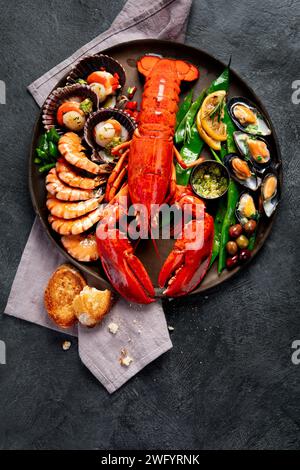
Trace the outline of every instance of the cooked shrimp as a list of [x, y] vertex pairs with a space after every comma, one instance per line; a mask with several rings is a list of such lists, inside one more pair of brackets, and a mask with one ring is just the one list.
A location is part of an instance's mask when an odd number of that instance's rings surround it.
[[67, 220], [51, 215], [49, 215], [48, 220], [53, 230], [62, 235], [76, 235], [84, 232], [90, 228], [99, 221], [102, 216], [103, 208], [99, 207], [91, 212], [81, 217], [75, 219]]
[[52, 168], [47, 175], [46, 180], [46, 188], [48, 192], [53, 196], [60, 200], [65, 201], [81, 201], [91, 199], [95, 197], [100, 196], [102, 189], [96, 190], [83, 189], [73, 188], [65, 184], [58, 178], [57, 173], [55, 168]]
[[74, 202], [67, 202], [61, 201], [51, 196], [47, 200], [46, 204], [51, 214], [57, 217], [65, 219], [71, 219], [80, 217], [94, 210], [98, 207], [101, 200], [100, 198], [95, 198], [84, 201]]
[[59, 179], [70, 186], [82, 189], [94, 189], [102, 185], [107, 181], [107, 177], [98, 176], [91, 178], [85, 176], [81, 176], [78, 172], [74, 171], [71, 165], [68, 164], [65, 160], [61, 158], [57, 161], [56, 166], [56, 171]]
[[101, 173], [101, 166], [95, 163], [88, 159], [83, 150], [85, 150], [81, 143], [81, 139], [76, 133], [72, 132], [68, 132], [59, 139], [58, 146], [59, 151], [64, 157], [67, 161], [76, 167], [94, 174], [98, 174]]
[[87, 235], [80, 234], [78, 235], [65, 235], [61, 237], [61, 241], [64, 247], [69, 254], [78, 261], [89, 262], [95, 261], [99, 258], [95, 234], [91, 234]]

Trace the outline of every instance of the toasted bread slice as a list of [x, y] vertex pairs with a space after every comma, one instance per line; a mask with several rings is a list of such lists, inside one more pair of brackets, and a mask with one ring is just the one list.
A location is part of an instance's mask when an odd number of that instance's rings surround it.
[[49, 315], [54, 322], [61, 327], [67, 328], [73, 325], [77, 320], [72, 305], [73, 300], [76, 295], [79, 294], [86, 285], [86, 281], [79, 272], [73, 267], [71, 265], [63, 264], [52, 274], [45, 291], [44, 298], [45, 307]]
[[112, 299], [112, 295], [111, 291], [107, 290], [101, 291], [95, 288], [86, 286], [73, 300], [73, 308], [76, 316], [80, 323], [84, 325], [89, 327], [93, 327], [103, 319], [103, 318], [108, 312], [110, 308]]

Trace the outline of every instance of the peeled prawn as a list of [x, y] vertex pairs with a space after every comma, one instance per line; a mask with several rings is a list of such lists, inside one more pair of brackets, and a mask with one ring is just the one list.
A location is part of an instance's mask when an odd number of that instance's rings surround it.
[[89, 235], [81, 234], [76, 235], [65, 235], [61, 237], [62, 244], [68, 253], [74, 258], [79, 261], [88, 262], [96, 261], [99, 257], [98, 252], [96, 238], [95, 234], [87, 234]]
[[48, 197], [46, 204], [51, 214], [57, 217], [65, 219], [71, 219], [80, 217], [96, 209], [101, 201], [101, 198], [95, 198], [84, 201], [74, 202], [67, 202], [61, 201], [51, 196], [52, 197]]
[[48, 220], [53, 230], [62, 235], [76, 235], [84, 232], [89, 229], [95, 224], [99, 221], [102, 216], [103, 208], [99, 207], [91, 212], [81, 217], [74, 219], [66, 220], [49, 214]]
[[101, 194], [101, 189], [97, 190], [85, 189], [80, 189], [71, 187], [65, 184], [58, 178], [57, 173], [55, 168], [52, 168], [47, 175], [46, 180], [46, 188], [48, 192], [53, 196], [60, 200], [65, 201], [81, 201], [91, 199]]
[[65, 160], [61, 158], [57, 161], [56, 166], [56, 171], [59, 179], [70, 186], [82, 189], [94, 189], [105, 183], [108, 180], [104, 177], [98, 176], [91, 178], [84, 176], [82, 176], [77, 172], [73, 170], [72, 166], [68, 164]]
[[59, 139], [58, 146], [59, 151], [64, 157], [68, 162], [76, 167], [86, 171], [94, 174], [98, 174], [102, 172], [101, 166], [95, 163], [88, 159], [83, 150], [85, 150], [81, 143], [81, 139], [76, 133], [72, 132], [68, 132]]

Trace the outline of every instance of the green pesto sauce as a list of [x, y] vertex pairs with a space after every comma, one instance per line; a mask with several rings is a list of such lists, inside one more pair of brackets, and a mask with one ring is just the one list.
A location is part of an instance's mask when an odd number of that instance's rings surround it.
[[228, 186], [228, 179], [223, 173], [221, 168], [217, 165], [208, 165], [210, 166], [203, 165], [194, 173], [193, 180], [193, 185], [196, 191], [200, 196], [213, 199], [221, 196], [226, 190]]

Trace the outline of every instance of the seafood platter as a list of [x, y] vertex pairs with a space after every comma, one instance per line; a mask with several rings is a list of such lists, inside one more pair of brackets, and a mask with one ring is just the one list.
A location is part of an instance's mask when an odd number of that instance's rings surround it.
[[[47, 233], [67, 259], [86, 273], [96, 278], [104, 288], [112, 288], [130, 302], [149, 303], [160, 297], [178, 297], [206, 291], [230, 278], [248, 264], [264, 243], [271, 229], [282, 191], [282, 172], [279, 148], [275, 132], [268, 114], [257, 96], [233, 70], [204, 52], [186, 45], [157, 40], [144, 40], [120, 44], [98, 54], [81, 59], [58, 84], [45, 101], [35, 128], [30, 159], [30, 187], [33, 204]], [[164, 227], [169, 227], [168, 236], [162, 236]], [[179, 213], [184, 215], [180, 220], [176, 218]]]

